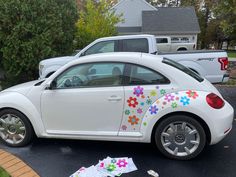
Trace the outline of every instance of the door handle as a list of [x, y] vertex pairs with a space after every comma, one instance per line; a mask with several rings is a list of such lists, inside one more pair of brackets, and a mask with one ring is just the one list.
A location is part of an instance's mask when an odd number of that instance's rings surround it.
[[122, 98], [118, 96], [114, 95], [113, 95], [109, 97], [108, 100], [109, 101], [120, 101]]

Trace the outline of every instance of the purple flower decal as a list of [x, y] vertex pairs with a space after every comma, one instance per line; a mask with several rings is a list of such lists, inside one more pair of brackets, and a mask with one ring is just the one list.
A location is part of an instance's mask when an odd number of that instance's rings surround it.
[[176, 97], [170, 94], [166, 94], [165, 96], [165, 100], [167, 100], [167, 102], [174, 101], [174, 97]]
[[137, 111], [137, 113], [142, 114], [143, 112], [144, 111], [140, 108], [138, 108]]
[[151, 114], [157, 114], [158, 108], [155, 106], [157, 105], [153, 106], [150, 106], [149, 110]]
[[134, 92], [132, 93], [138, 97], [141, 95], [143, 95], [143, 88], [139, 86], [138, 85], [135, 89], [134, 87]]

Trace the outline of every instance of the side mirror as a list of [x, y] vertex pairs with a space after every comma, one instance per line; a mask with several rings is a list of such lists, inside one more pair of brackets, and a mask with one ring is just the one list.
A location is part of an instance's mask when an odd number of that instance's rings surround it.
[[53, 81], [46, 83], [46, 89], [51, 90], [55, 89], [57, 85], [57, 83], [54, 79]]

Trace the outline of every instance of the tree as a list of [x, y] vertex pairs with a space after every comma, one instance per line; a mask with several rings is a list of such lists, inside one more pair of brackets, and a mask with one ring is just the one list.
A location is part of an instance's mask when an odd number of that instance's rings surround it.
[[235, 44], [236, 38], [236, 1], [234, 0], [225, 0], [223, 1], [218, 1], [217, 5], [215, 6], [214, 11], [216, 17], [220, 22], [220, 26], [222, 29], [225, 35], [225, 39], [226, 39], [229, 46], [230, 42], [234, 42]]
[[34, 79], [38, 77], [38, 64], [40, 60], [51, 57], [68, 54], [73, 51], [73, 42], [75, 31], [75, 23], [77, 19], [77, 10], [75, 0], [20, 0], [0, 0], [0, 47], [3, 57], [3, 64], [6, 76], [8, 81], [11, 80], [10, 85], [25, 81]]
[[119, 22], [121, 22], [121, 15], [117, 16], [114, 11], [110, 10], [110, 3], [108, 3], [104, 0], [98, 1], [100, 2], [95, 2], [91, 0], [88, 0], [86, 4], [85, 9], [79, 13], [79, 19], [77, 23], [76, 24], [77, 29], [76, 36], [77, 48], [81, 49], [83, 48], [94, 40], [101, 37], [108, 36], [116, 35], [117, 33], [115, 25]]

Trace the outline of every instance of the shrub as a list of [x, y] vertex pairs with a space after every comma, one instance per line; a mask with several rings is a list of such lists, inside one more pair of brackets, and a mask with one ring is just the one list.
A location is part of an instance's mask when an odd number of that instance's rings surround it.
[[4, 0], [0, 0], [0, 44], [3, 61], [2, 61], [7, 81], [11, 81], [7, 84], [12, 85], [18, 83], [34, 79], [38, 77], [38, 64], [40, 60], [51, 57], [68, 54], [73, 51], [73, 42], [75, 31], [75, 23], [77, 19], [77, 9], [75, 0]]

